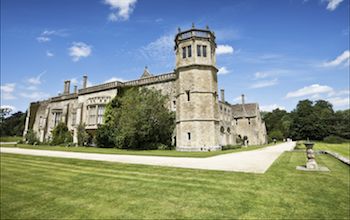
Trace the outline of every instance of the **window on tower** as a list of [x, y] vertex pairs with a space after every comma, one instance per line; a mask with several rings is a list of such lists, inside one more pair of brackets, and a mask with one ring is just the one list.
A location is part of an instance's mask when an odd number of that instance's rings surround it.
[[186, 47], [183, 47], [182, 50], [182, 57], [185, 58], [186, 58]]
[[197, 56], [199, 56], [200, 58], [201, 54], [201, 45], [197, 45]]
[[186, 92], [187, 97], [187, 101], [190, 101], [190, 91], [188, 89]]
[[187, 133], [188, 137], [188, 140], [191, 140], [191, 133], [189, 132]]
[[206, 57], [207, 55], [207, 46], [203, 46], [203, 57]]
[[191, 57], [192, 56], [192, 52], [191, 45], [190, 45], [186, 48], [188, 48], [188, 57]]

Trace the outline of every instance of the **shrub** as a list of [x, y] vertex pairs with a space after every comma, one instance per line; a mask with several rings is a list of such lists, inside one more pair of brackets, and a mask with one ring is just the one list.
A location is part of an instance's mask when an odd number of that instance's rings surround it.
[[34, 144], [38, 144], [39, 142], [38, 138], [37, 137], [36, 132], [34, 132], [34, 131], [30, 129], [31, 130], [28, 130], [25, 136], [26, 141], [27, 143], [32, 145]]
[[89, 137], [89, 135], [86, 131], [85, 128], [85, 124], [79, 124], [78, 129], [77, 127], [77, 132], [78, 146], [83, 146], [87, 145]]
[[273, 139], [279, 140], [283, 140], [283, 135], [281, 131], [279, 130], [273, 130], [275, 131], [271, 131], [269, 135], [269, 137], [271, 137]]
[[52, 134], [52, 140], [50, 144], [53, 145], [67, 144], [72, 142], [73, 140], [73, 138], [71, 134], [68, 129], [68, 128], [65, 123], [61, 122], [53, 129]]
[[332, 135], [326, 137], [322, 140], [327, 143], [331, 143], [338, 144], [346, 142], [346, 140], [345, 139], [338, 136]]
[[108, 125], [100, 125], [96, 131], [95, 136], [95, 138], [96, 146], [102, 148], [110, 148], [115, 147], [115, 129]]
[[226, 146], [222, 146], [222, 150], [225, 150], [238, 149], [242, 147], [241, 145], [224, 145]]

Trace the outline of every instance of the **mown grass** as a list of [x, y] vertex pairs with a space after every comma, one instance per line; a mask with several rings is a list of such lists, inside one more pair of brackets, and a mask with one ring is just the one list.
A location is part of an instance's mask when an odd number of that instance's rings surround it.
[[327, 150], [332, 151], [338, 153], [343, 156], [350, 158], [350, 142], [339, 144], [330, 144], [322, 142], [316, 142], [315, 146], [314, 147], [315, 150]]
[[54, 150], [58, 151], [81, 152], [94, 153], [111, 154], [134, 155], [139, 155], [160, 156], [183, 157], [208, 157], [213, 156], [230, 153], [246, 151], [254, 150], [269, 146], [271, 146], [271, 144], [262, 145], [258, 146], [252, 146], [235, 149], [221, 151], [201, 152], [182, 152], [174, 150], [129, 150], [113, 148], [108, 148], [86, 147], [72, 147], [56, 146], [38, 145], [36, 146], [24, 144], [17, 144], [17, 146], [4, 145], [0, 147], [16, 147], [28, 149]]
[[[346, 157], [350, 158], [350, 142], [339, 144], [333, 144], [322, 142], [315, 142], [314, 148], [312, 149], [317, 150], [326, 150], [334, 152]], [[298, 143], [296, 149], [305, 149], [305, 146], [302, 141], [299, 145]]]
[[0, 137], [0, 142], [17, 142], [22, 140], [24, 138], [20, 136], [7, 136], [5, 137]]
[[51, 219], [55, 218], [72, 219], [138, 219], [142, 218], [163, 219], [169, 218], [194, 219], [242, 218], [246, 219], [259, 218], [275, 219], [279, 218], [290, 219], [349, 219], [350, 193], [349, 167], [327, 155], [321, 155], [317, 157], [318, 163], [329, 168], [332, 172], [305, 172], [296, 170], [295, 166], [305, 164], [305, 156], [303, 152], [286, 152], [280, 157], [265, 174], [254, 174], [187, 169], [125, 164], [69, 159], [53, 158], [6, 154], [1, 154], [1, 219]]

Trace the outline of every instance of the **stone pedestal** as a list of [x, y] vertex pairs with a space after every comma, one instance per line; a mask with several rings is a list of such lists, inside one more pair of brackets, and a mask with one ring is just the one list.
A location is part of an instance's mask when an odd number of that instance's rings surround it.
[[318, 165], [315, 159], [315, 155], [313, 149], [314, 143], [310, 142], [305, 142], [304, 144], [306, 147], [306, 151], [307, 161], [305, 166], [297, 166], [296, 168], [297, 170], [310, 171], [329, 171], [329, 169], [325, 167], [318, 166]]

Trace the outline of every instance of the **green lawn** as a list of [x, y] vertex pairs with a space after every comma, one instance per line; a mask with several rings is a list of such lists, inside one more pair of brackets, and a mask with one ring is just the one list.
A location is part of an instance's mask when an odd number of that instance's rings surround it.
[[0, 137], [0, 142], [17, 142], [22, 140], [24, 138], [20, 136], [9, 136], [7, 137]]
[[[254, 150], [271, 145], [253, 146], [245, 147], [237, 149], [228, 150], [222, 151], [200, 152], [181, 152], [174, 150], [127, 150], [112, 148], [107, 148], [85, 147], [74, 147], [54, 146], [50, 146], [40, 145], [36, 146], [23, 144], [19, 144], [15, 147], [24, 148], [30, 149], [53, 150], [61, 151], [80, 152], [94, 153], [113, 154], [136, 155], [147, 155], [160, 156], [183, 157], [208, 157], [217, 155], [237, 152]], [[14, 147], [10, 145], [5, 145], [1, 147]]]
[[[350, 144], [349, 142], [340, 144], [331, 144], [323, 142], [315, 142], [314, 150], [326, 150], [334, 152], [346, 157], [350, 158]], [[304, 143], [303, 145], [302, 143], [304, 142], [299, 142], [302, 144], [298, 145], [297, 145], [296, 149], [305, 149]]]
[[317, 156], [318, 163], [329, 168], [332, 172], [305, 172], [296, 170], [295, 166], [305, 164], [305, 152], [286, 152], [279, 157], [266, 174], [254, 174], [187, 169], [125, 164], [91, 161], [6, 154], [1, 154], [1, 219], [51, 219], [55, 218], [74, 219], [110, 219], [125, 218], [130, 219], [151, 218], [155, 219], [174, 218], [184, 219], [193, 218], [201, 219], [236, 218], [252, 219], [257, 218], [274, 219], [278, 218], [291, 219], [348, 219], [350, 215], [350, 191], [349, 167], [328, 155], [321, 155]]
[[327, 150], [335, 152], [346, 157], [350, 158], [350, 143], [336, 144], [330, 144], [322, 142], [317, 142], [315, 145], [315, 150]]

